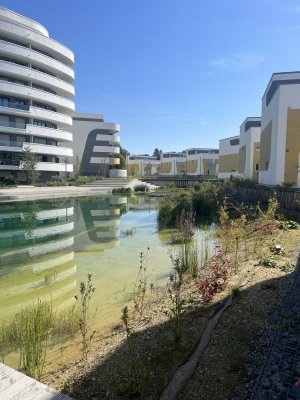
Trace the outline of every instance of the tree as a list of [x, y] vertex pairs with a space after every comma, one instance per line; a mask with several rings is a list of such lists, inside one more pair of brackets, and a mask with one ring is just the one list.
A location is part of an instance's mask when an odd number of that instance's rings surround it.
[[159, 161], [160, 159], [160, 155], [161, 157], [162, 150], [160, 150], [157, 148], [155, 148], [153, 154], [153, 156], [157, 158]]
[[22, 166], [22, 170], [24, 170], [26, 177], [26, 183], [29, 184], [33, 184], [37, 181], [40, 174], [39, 171], [36, 170], [37, 166], [37, 162], [36, 158], [32, 153], [29, 147], [27, 145], [23, 150]]
[[78, 177], [81, 173], [81, 163], [80, 159], [78, 155], [76, 155], [74, 163], [74, 173], [75, 177]]

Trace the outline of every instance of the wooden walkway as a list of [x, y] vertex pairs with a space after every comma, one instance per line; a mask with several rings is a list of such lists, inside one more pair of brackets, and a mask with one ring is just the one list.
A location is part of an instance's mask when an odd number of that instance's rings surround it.
[[1, 363], [0, 364], [0, 399], [3, 400], [72, 400], [71, 398], [21, 373]]

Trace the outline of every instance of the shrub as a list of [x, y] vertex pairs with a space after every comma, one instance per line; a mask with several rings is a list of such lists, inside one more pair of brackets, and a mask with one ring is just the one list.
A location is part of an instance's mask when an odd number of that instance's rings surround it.
[[134, 191], [137, 192], [148, 192], [149, 190], [148, 186], [143, 184], [138, 185], [134, 186]]
[[116, 194], [120, 195], [129, 196], [132, 194], [132, 189], [130, 188], [117, 188], [112, 190], [112, 194]]
[[288, 221], [281, 221], [279, 224], [279, 228], [283, 230], [297, 229], [299, 228], [299, 224], [297, 222], [290, 220], [286, 220]]
[[201, 183], [198, 181], [196, 181], [193, 186], [194, 190], [196, 191], [200, 191], [201, 187]]
[[206, 303], [211, 302], [216, 294], [226, 288], [228, 281], [230, 266], [230, 261], [224, 254], [220, 254], [208, 262], [208, 276], [204, 278], [199, 278], [194, 281], [202, 297], [202, 300]]
[[2, 181], [4, 185], [10, 186], [8, 185], [14, 185], [16, 182], [16, 177], [14, 175], [10, 174], [6, 176], [5, 176]]
[[280, 246], [282, 245], [272, 245], [270, 248], [271, 253], [272, 253], [276, 255], [284, 255], [286, 254], [285, 250]]
[[260, 265], [271, 268], [276, 268], [277, 266], [277, 265], [276, 261], [275, 261], [273, 256], [266, 256], [262, 258], [259, 263]]

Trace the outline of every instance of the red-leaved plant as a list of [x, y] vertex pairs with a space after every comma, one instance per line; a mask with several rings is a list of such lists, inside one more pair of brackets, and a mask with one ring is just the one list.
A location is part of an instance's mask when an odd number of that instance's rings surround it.
[[202, 300], [206, 303], [211, 302], [215, 295], [226, 288], [228, 282], [230, 266], [230, 261], [223, 253], [219, 253], [219, 254], [208, 262], [208, 275], [204, 278], [199, 278], [194, 281], [202, 297]]

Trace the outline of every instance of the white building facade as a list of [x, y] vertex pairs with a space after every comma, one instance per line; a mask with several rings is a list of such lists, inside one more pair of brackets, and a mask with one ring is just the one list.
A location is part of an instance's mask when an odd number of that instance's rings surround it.
[[239, 167], [238, 171], [241, 178], [245, 179], [249, 179], [258, 182], [259, 169], [260, 155], [260, 147], [261, 125], [261, 117], [247, 117], [240, 127], [239, 159]]
[[135, 155], [131, 155], [127, 156], [127, 171], [129, 176], [137, 176], [141, 177], [148, 176], [155, 176], [159, 174], [160, 172], [160, 167], [161, 161], [157, 159], [157, 158], [153, 156]]
[[300, 186], [300, 178], [299, 174], [300, 168], [300, 72], [289, 72], [285, 73], [277, 73], [273, 74], [262, 99], [261, 136], [261, 141], [259, 183], [270, 185], [281, 185]]
[[184, 152], [180, 153], [172, 152], [166, 152], [161, 154], [161, 160], [160, 175], [164, 176], [168, 176], [185, 175], [187, 170], [187, 162], [186, 153]]
[[197, 176], [202, 175], [213, 175], [218, 173], [219, 149], [207, 148], [191, 148], [186, 150], [187, 164], [187, 175], [193, 175]]
[[67, 174], [73, 171], [73, 164], [69, 161], [72, 156], [72, 150], [68, 145], [72, 140], [72, 114], [75, 108], [73, 98], [75, 93], [73, 84], [74, 78], [74, 55], [72, 51], [49, 37], [48, 31], [39, 23], [4, 8], [0, 8], [0, 180], [11, 173], [20, 181], [24, 180], [24, 172], [22, 172], [22, 152], [27, 146], [36, 157], [41, 180], [46, 180], [61, 173]]
[[83, 175], [92, 176], [99, 175], [105, 177], [127, 177], [127, 171], [120, 168], [120, 138], [119, 134], [120, 128], [120, 124], [105, 122], [103, 114], [78, 113], [74, 113], [73, 118], [73, 150], [74, 156], [73, 160], [75, 173]]

